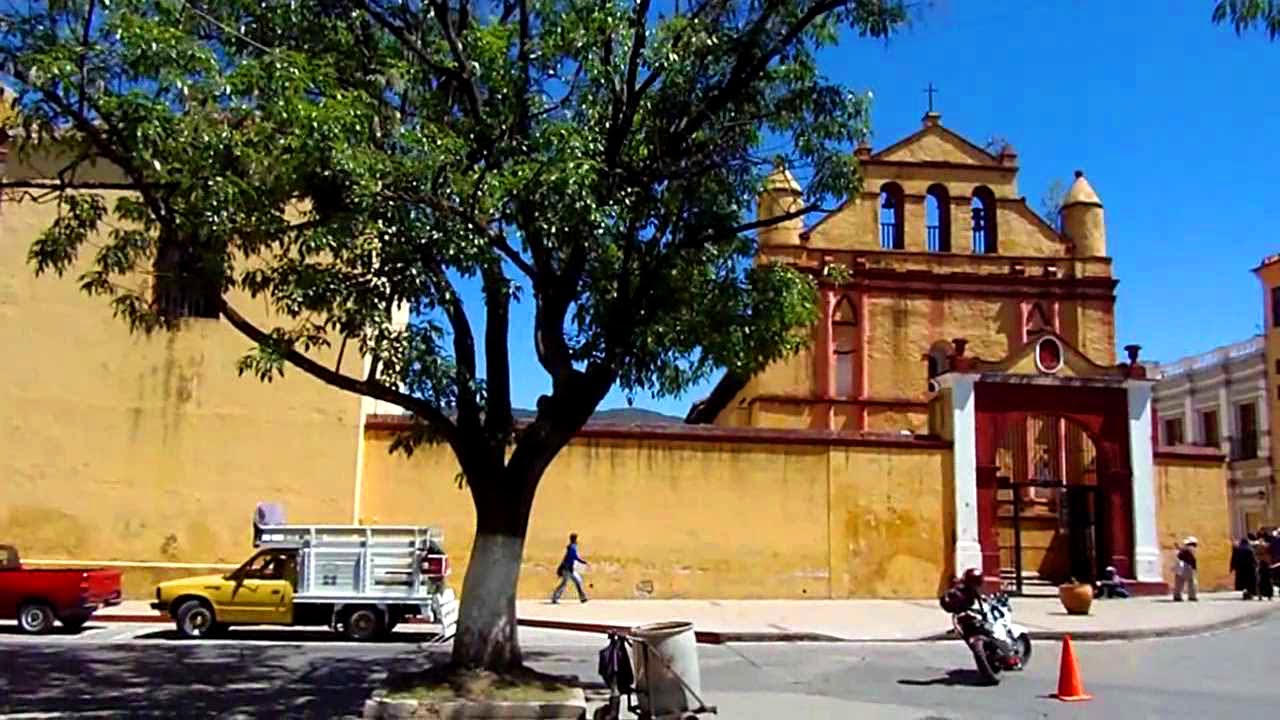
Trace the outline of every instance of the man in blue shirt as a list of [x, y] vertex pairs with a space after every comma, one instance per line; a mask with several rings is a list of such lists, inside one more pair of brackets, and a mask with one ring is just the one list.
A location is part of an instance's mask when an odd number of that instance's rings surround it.
[[576, 571], [576, 564], [581, 563], [585, 565], [590, 564], [578, 554], [576, 533], [572, 533], [569, 538], [569, 542], [562, 560], [557, 570], [560, 581], [553, 594], [551, 600], [551, 604], [557, 604], [566, 587], [567, 583], [572, 580], [582, 603], [586, 603], [588, 600], [583, 589], [581, 578]]

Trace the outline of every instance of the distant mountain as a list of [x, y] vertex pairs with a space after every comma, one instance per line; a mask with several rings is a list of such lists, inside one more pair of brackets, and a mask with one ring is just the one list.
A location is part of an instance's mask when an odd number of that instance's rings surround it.
[[[616, 408], [596, 411], [588, 422], [595, 424], [629, 425], [684, 424], [684, 418], [664, 414], [649, 410], [637, 408]], [[531, 420], [535, 415], [535, 411], [528, 409], [513, 409], [513, 415], [516, 420]]]
[[684, 418], [664, 414], [649, 410], [637, 408], [617, 408], [597, 411], [592, 417], [590, 422], [615, 424], [684, 424]]

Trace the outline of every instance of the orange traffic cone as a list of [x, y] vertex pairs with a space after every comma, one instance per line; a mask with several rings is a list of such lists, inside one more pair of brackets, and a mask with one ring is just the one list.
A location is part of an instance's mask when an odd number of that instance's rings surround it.
[[1060, 674], [1057, 693], [1053, 696], [1061, 701], [1072, 702], [1087, 701], [1093, 698], [1087, 693], [1082, 682], [1069, 635], [1063, 637], [1060, 668]]

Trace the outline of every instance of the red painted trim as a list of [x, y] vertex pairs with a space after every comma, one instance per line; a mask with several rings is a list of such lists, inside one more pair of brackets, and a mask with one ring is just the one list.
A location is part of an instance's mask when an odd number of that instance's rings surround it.
[[[863, 397], [867, 394], [869, 385], [868, 374], [867, 349], [869, 345], [870, 331], [867, 304], [868, 296], [865, 291], [859, 291], [857, 295], [860, 326], [860, 344], [856, 358], [857, 366], [857, 385], [856, 390], [859, 397]], [[858, 406], [856, 430], [865, 432], [868, 425], [868, 404]]]
[[1155, 596], [1169, 594], [1170, 588], [1168, 584], [1162, 581], [1148, 581], [1142, 582], [1130, 579], [1125, 579], [1125, 587], [1135, 596]]
[[[929, 436], [906, 436], [890, 433], [863, 433], [765, 428], [742, 428], [707, 425], [693, 425], [673, 423], [668, 425], [625, 425], [604, 423], [585, 426], [575, 435], [577, 439], [663, 440], [674, 441], [728, 443], [764, 443], [790, 445], [818, 445], [872, 447], [899, 447], [925, 449], [944, 449], [951, 448], [952, 442]], [[409, 416], [393, 415], [369, 415], [366, 421], [366, 429], [392, 432], [408, 430], [413, 424]]]
[[1225, 463], [1228, 457], [1218, 448], [1190, 445], [1179, 445], [1177, 446], [1157, 446], [1154, 452], [1154, 456], [1157, 461], [1163, 460], [1174, 461], [1196, 461], [1210, 463]]
[[[798, 249], [804, 258], [814, 257], [820, 260], [824, 256], [830, 256], [830, 262], [848, 263], [855, 258], [873, 259], [880, 258], [944, 259], [955, 259], [956, 263], [977, 261], [992, 265], [1009, 264], [1018, 262], [1048, 265], [1052, 264], [1062, 267], [1084, 262], [1082, 259], [1071, 256], [1016, 255], [1006, 254], [943, 253], [912, 250], [855, 249], [826, 246], [808, 245], [802, 248], [789, 247], [781, 248], [766, 247], [765, 250], [781, 250], [783, 255], [793, 255]], [[1109, 266], [1113, 264], [1112, 257], [1087, 258], [1088, 264], [1102, 263]], [[1077, 277], [1063, 275], [1056, 279], [1081, 280]]]
[[[830, 288], [824, 288], [819, 295], [822, 306], [819, 328], [819, 339], [817, 351], [815, 355], [818, 391], [822, 395], [829, 396], [834, 394], [833, 379], [834, 372], [833, 335], [832, 323], [836, 299], [835, 294]], [[829, 406], [824, 413], [815, 413], [814, 421], [819, 425], [814, 429], [828, 430], [832, 429], [832, 410]]]
[[998, 501], [998, 467], [993, 464], [983, 464], [980, 459], [976, 471], [976, 485], [978, 509], [978, 538], [981, 551], [983, 575], [990, 577], [999, 577], [1001, 569], [998, 532], [996, 521]]

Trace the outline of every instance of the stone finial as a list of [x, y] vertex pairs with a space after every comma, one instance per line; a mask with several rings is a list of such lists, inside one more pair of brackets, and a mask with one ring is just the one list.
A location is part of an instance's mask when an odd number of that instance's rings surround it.
[[1066, 196], [1063, 201], [1063, 206], [1066, 207], [1075, 204], [1082, 204], [1102, 206], [1100, 199], [1081, 171], [1077, 169], [1074, 174], [1075, 179], [1070, 187]]
[[866, 138], [860, 140], [854, 152], [855, 157], [860, 160], [865, 160], [870, 158], [872, 153], [872, 149]]
[[941, 125], [941, 114], [934, 111], [928, 111], [922, 118], [922, 127], [937, 127]]
[[1137, 365], [1141, 346], [1136, 344], [1130, 344], [1123, 347], [1131, 365]]
[[967, 344], [967, 338], [954, 338], [952, 342], [954, 349], [954, 355], [958, 357], [964, 356]]

